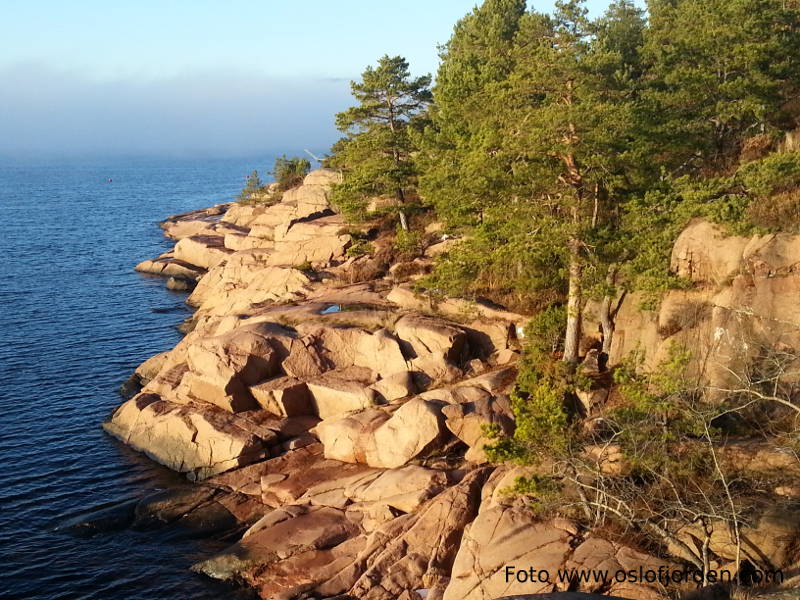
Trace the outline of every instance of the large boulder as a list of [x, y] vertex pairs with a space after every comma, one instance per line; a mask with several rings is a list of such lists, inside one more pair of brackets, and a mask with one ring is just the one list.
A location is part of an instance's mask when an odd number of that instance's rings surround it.
[[273, 242], [275, 229], [285, 223], [289, 223], [298, 217], [297, 207], [293, 204], [285, 202], [280, 202], [267, 208], [253, 219], [249, 225], [250, 229], [249, 236], [254, 239], [258, 239]]
[[418, 457], [423, 456], [442, 445], [447, 436], [441, 411], [442, 403], [415, 398], [404, 404], [390, 416], [387, 412], [375, 409], [324, 420], [314, 429], [324, 447], [326, 457], [349, 462], [365, 463], [370, 466], [384, 468], [397, 468]]
[[367, 456], [367, 464], [387, 468], [397, 468], [415, 458], [424, 456], [431, 451], [440, 447], [447, 437], [443, 416], [441, 411], [442, 405], [436, 402], [415, 398], [407, 402], [394, 412], [389, 420], [374, 431], [375, 451]]
[[417, 387], [410, 371], [401, 371], [387, 376], [373, 384], [371, 388], [377, 392], [383, 399], [390, 402], [396, 400], [408, 397], [416, 393]]
[[506, 435], [512, 434], [514, 427], [514, 418], [508, 396], [502, 395], [470, 402], [447, 405], [441, 409], [446, 418], [446, 425], [453, 434], [468, 445], [469, 449], [465, 456], [466, 460], [477, 463], [482, 463], [488, 461], [483, 447], [492, 444], [495, 440], [487, 436], [487, 427], [496, 426]]
[[288, 417], [313, 414], [312, 403], [306, 383], [290, 377], [277, 377], [250, 387], [250, 393], [261, 408], [275, 415]]
[[293, 204], [297, 207], [297, 218], [303, 218], [330, 208], [329, 199], [331, 187], [342, 182], [342, 176], [340, 172], [330, 169], [319, 169], [309, 173], [305, 178], [302, 185], [284, 193], [282, 201], [286, 203]]
[[249, 387], [277, 374], [279, 367], [279, 353], [258, 328], [239, 328], [220, 336], [202, 337], [188, 347], [187, 358], [189, 372], [185, 374], [177, 391], [178, 398], [208, 402], [231, 412], [238, 412], [257, 408], [258, 404]]
[[308, 263], [326, 265], [336, 259], [341, 259], [350, 243], [350, 236], [340, 233], [347, 223], [338, 215], [330, 215], [312, 220], [286, 223], [274, 228], [274, 251], [268, 259], [268, 264], [282, 266], [296, 266]]
[[355, 413], [323, 420], [313, 431], [323, 444], [325, 457], [350, 463], [363, 463], [370, 464], [367, 457], [376, 454], [374, 431], [386, 422], [391, 416], [384, 411], [376, 409], [369, 409]]
[[221, 221], [229, 223], [239, 227], [245, 227], [249, 228], [254, 219], [264, 211], [267, 205], [263, 204], [246, 204], [234, 203], [221, 218]]
[[213, 407], [195, 407], [179, 405], [163, 400], [155, 394], [142, 393], [124, 403], [103, 426], [105, 430], [137, 450], [144, 452], [152, 459], [176, 471], [186, 474], [190, 479], [199, 480], [262, 459], [266, 453], [266, 447], [277, 439], [274, 433], [266, 434], [267, 440], [247, 430], [236, 417]]
[[307, 335], [292, 340], [289, 347], [287, 356], [282, 363], [282, 367], [285, 373], [289, 376], [304, 380], [319, 376], [329, 370], [329, 366], [323, 358], [315, 337]]
[[187, 301], [192, 305], [198, 307], [198, 312], [219, 315], [229, 315], [249, 312], [255, 306], [282, 301], [295, 300], [301, 297], [308, 289], [310, 282], [308, 276], [295, 268], [266, 266], [266, 261], [269, 251], [258, 249], [237, 252], [223, 264], [212, 269], [199, 283]]
[[376, 394], [374, 390], [359, 382], [338, 377], [335, 373], [328, 373], [310, 380], [306, 383], [311, 399], [311, 404], [315, 414], [322, 419], [333, 418], [343, 414], [370, 407], [376, 404]]
[[224, 242], [224, 236], [216, 235], [197, 235], [181, 239], [176, 245], [174, 250], [176, 259], [205, 269], [209, 269], [217, 265], [221, 262], [228, 258], [232, 251], [225, 247]]
[[300, 326], [312, 341], [331, 369], [344, 370], [354, 366], [368, 369], [382, 378], [408, 371], [409, 366], [401, 349], [399, 341], [386, 329], [382, 328], [372, 333], [359, 327], [347, 326], [328, 326], [314, 322]]
[[400, 373], [407, 373], [408, 365], [396, 338], [387, 329], [381, 329], [369, 335], [360, 337], [355, 348], [354, 359], [354, 365], [368, 368], [384, 378]]
[[334, 169], [322, 168], [309, 172], [304, 179], [303, 184], [306, 186], [317, 185], [329, 187], [338, 184], [342, 182], [342, 175], [340, 171]]
[[459, 368], [466, 358], [468, 352], [466, 332], [456, 326], [435, 318], [411, 314], [401, 317], [395, 324], [395, 334], [401, 341], [401, 346], [413, 369], [436, 381], [453, 381], [461, 375]]

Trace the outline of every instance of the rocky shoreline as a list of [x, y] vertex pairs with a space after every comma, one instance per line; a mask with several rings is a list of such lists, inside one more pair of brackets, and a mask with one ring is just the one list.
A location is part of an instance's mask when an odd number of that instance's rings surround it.
[[[345, 222], [328, 204], [329, 189], [339, 175], [326, 169], [311, 172], [300, 187], [285, 192], [278, 203], [222, 205], [172, 217], [162, 224], [167, 236], [177, 241], [173, 250], [137, 266], [137, 271], [166, 277], [172, 289], [192, 289], [188, 301], [196, 310], [179, 345], [142, 363], [127, 386], [136, 392], [103, 425], [108, 433], [197, 483], [195, 487], [146, 499], [134, 509], [142, 522], [170, 523], [185, 520], [222, 523], [239, 537], [228, 549], [192, 567], [211, 577], [248, 584], [264, 599], [312, 598], [493, 600], [507, 595], [578, 591], [646, 599], [662, 598], [666, 590], [659, 583], [530, 581], [508, 576], [507, 566], [549, 572], [602, 567], [611, 571], [677, 566], [617, 537], [603, 537], [562, 518], [542, 518], [522, 499], [506, 493], [522, 470], [486, 463], [487, 425], [511, 434], [515, 424], [510, 399], [520, 347], [518, 333], [526, 317], [496, 307], [454, 299], [434, 304], [413, 292], [410, 283], [451, 242], [430, 231], [424, 259], [389, 265], [378, 250], [369, 257], [347, 251], [354, 244]], [[640, 317], [631, 299], [620, 308], [622, 331], [611, 359], [620, 357], [642, 334], [665, 338], [658, 316]], [[676, 245], [678, 267], [700, 277], [698, 250]], [[688, 335], [715, 324], [698, 320], [668, 335]]]

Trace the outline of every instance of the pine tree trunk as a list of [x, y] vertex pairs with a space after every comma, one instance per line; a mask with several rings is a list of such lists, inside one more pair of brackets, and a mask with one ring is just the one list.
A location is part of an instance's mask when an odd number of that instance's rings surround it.
[[581, 331], [581, 312], [582, 288], [581, 281], [582, 269], [579, 259], [579, 240], [572, 239], [570, 244], [569, 284], [568, 293], [567, 318], [563, 361], [573, 364], [577, 364], [579, 357], [579, 346]]
[[[611, 291], [606, 291], [600, 306], [600, 324], [603, 337], [602, 352], [607, 355], [610, 353], [614, 333], [615, 325], [611, 313], [611, 307], [613, 299]], [[606, 279], [606, 283], [609, 289], [612, 290], [615, 282], [617, 269], [616, 265], [610, 265]]]
[[403, 231], [409, 231], [407, 219], [405, 212], [402, 210], [400, 210], [399, 213], [400, 224]]
[[396, 188], [396, 198], [398, 202], [399, 206], [399, 212], [400, 224], [403, 231], [409, 231], [407, 217], [403, 208], [405, 200], [404, 195], [402, 188]]
[[610, 295], [605, 295], [601, 303], [600, 312], [600, 324], [603, 338], [602, 345], [602, 353], [609, 355], [613, 339], [614, 327], [610, 312], [611, 303], [612, 299]]

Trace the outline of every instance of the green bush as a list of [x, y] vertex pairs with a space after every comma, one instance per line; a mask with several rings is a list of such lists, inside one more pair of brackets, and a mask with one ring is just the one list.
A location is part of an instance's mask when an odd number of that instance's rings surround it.
[[566, 401], [575, 388], [575, 375], [568, 366], [555, 355], [561, 348], [566, 319], [566, 309], [562, 306], [551, 306], [537, 314], [525, 327], [525, 342], [515, 387], [511, 395], [512, 405], [516, 423], [514, 437], [498, 439], [497, 443], [487, 447], [487, 454], [492, 461], [499, 462], [510, 460], [524, 464], [536, 463], [541, 454], [557, 457], [566, 452], [573, 434], [571, 430], [571, 420], [566, 407]]
[[524, 332], [528, 353], [535, 353], [544, 357], [553, 355], [563, 349], [563, 338], [567, 320], [567, 314], [566, 307], [562, 305], [553, 305], [538, 313], [524, 328]]
[[247, 203], [252, 201], [254, 196], [264, 193], [265, 187], [260, 178], [257, 170], [253, 170], [247, 178], [245, 186], [238, 195], [237, 200], [241, 203]]
[[398, 224], [396, 231], [396, 235], [394, 243], [394, 248], [397, 253], [402, 254], [409, 254], [418, 255], [422, 250], [422, 240], [419, 232], [409, 231], [404, 231]]
[[760, 160], [748, 164], [739, 169], [737, 177], [749, 194], [758, 197], [763, 197], [790, 190], [800, 185], [800, 150], [782, 153], [774, 153]]
[[371, 255], [374, 251], [374, 246], [368, 241], [364, 239], [356, 239], [352, 245], [346, 250], [346, 255], [349, 257], [358, 257], [367, 255]]
[[299, 186], [310, 170], [311, 166], [310, 162], [306, 159], [298, 157], [288, 158], [284, 155], [276, 159], [271, 174], [278, 185], [278, 191], [284, 191]]
[[366, 222], [369, 216], [367, 210], [368, 202], [365, 197], [360, 191], [360, 185], [351, 180], [334, 185], [331, 192], [330, 202], [335, 207], [337, 211], [344, 215], [347, 221], [350, 223], [356, 224]]

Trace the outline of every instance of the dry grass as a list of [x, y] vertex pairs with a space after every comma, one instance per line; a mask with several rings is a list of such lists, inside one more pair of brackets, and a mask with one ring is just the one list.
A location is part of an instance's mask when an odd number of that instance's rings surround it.
[[779, 230], [794, 233], [800, 232], [800, 188], [794, 188], [766, 198], [762, 198], [752, 202], [748, 209], [748, 218], [753, 224], [775, 230]]

